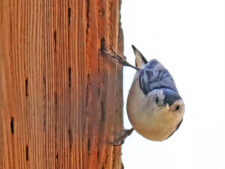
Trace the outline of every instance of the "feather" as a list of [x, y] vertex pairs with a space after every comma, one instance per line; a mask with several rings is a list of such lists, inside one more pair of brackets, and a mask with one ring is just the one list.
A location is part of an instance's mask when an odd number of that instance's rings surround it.
[[133, 50], [136, 57], [135, 61], [136, 65], [136, 67], [140, 68], [139, 69], [143, 67], [144, 67], [144, 65], [148, 63], [146, 59], [140, 51], [133, 45], [132, 46]]

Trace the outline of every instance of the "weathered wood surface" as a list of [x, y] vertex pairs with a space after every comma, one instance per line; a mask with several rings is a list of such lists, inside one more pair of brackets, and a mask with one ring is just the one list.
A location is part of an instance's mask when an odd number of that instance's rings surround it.
[[0, 7], [0, 169], [98, 169], [121, 169], [121, 146], [116, 147], [110, 144], [116, 133], [122, 130], [122, 67], [111, 58], [102, 54], [101, 49], [105, 48], [109, 49], [113, 48], [122, 54], [123, 39], [120, 27], [120, 0], [25, 0], [0, 0]]

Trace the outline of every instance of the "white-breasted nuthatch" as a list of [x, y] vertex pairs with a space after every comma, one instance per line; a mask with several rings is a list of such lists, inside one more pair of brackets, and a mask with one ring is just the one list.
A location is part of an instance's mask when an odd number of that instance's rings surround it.
[[118, 55], [114, 51], [113, 57], [123, 64], [137, 69], [128, 97], [127, 102], [127, 109], [128, 117], [133, 127], [132, 129], [124, 131], [121, 136], [122, 142], [127, 136], [131, 134], [134, 128], [137, 132], [146, 138], [150, 140], [157, 141], [162, 141], [170, 137], [179, 127], [182, 122], [185, 108], [183, 100], [179, 94], [172, 76], [168, 71], [158, 60], [154, 59], [148, 62], [139, 50], [138, 50], [132, 45], [136, 58], [135, 60], [136, 64], [136, 68], [124, 60]]

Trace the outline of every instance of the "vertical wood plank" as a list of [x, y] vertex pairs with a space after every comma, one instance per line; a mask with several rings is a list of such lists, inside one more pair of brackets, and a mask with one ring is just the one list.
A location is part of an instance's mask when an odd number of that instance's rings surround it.
[[47, 169], [93, 169], [98, 168], [103, 169], [121, 169], [121, 146], [115, 147], [111, 144], [115, 135], [122, 130], [122, 66], [109, 56], [103, 54], [102, 49], [114, 49], [123, 54], [123, 38], [120, 26], [120, 0], [51, 0], [20, 0], [16, 1], [0, 0], [0, 7], [0, 169], [24, 169], [28, 168]]

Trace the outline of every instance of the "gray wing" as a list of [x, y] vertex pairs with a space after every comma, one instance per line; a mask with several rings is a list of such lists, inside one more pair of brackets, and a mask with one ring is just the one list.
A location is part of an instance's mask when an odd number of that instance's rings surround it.
[[149, 92], [150, 92], [155, 89], [165, 88], [175, 90], [173, 91], [177, 91], [174, 81], [172, 77], [166, 68], [158, 61], [154, 59], [155, 60], [151, 60], [144, 68], [145, 69], [140, 70], [139, 83], [141, 89], [146, 96]]

